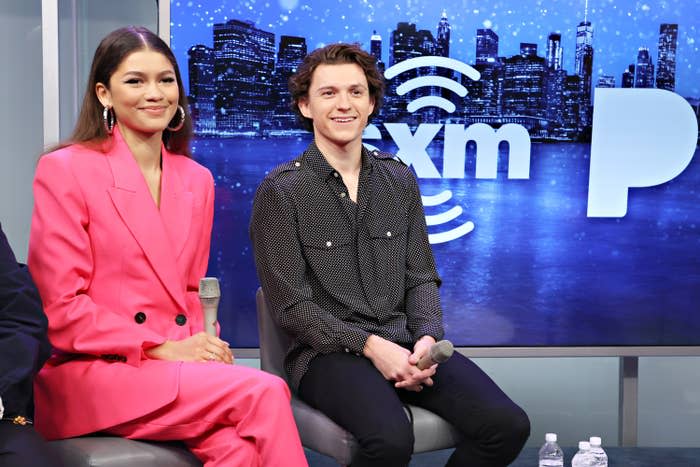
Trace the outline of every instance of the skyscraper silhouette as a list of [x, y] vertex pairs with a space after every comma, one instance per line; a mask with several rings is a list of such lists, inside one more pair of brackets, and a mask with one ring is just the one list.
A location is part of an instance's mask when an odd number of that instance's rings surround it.
[[545, 59], [536, 55], [537, 48], [536, 44], [526, 43], [520, 43], [520, 49], [521, 53], [506, 59], [504, 67], [503, 96], [503, 114], [532, 116], [539, 117], [545, 117], [544, 93], [545, 83]]
[[190, 109], [194, 125], [193, 131], [197, 134], [209, 134], [214, 132], [216, 123], [215, 118], [215, 93], [214, 68], [215, 57], [213, 49], [203, 45], [193, 45], [188, 51], [189, 94], [188, 98]]
[[438, 24], [437, 30], [437, 34], [435, 55], [445, 57], [449, 57], [451, 27], [448, 21], [447, 15], [446, 11], [443, 10], [441, 18]]
[[675, 91], [676, 52], [678, 35], [678, 24], [661, 24], [660, 28], [658, 44], [658, 56], [657, 63], [658, 67], [656, 79], [656, 88]]
[[582, 102], [581, 108], [580, 123], [581, 127], [590, 126], [592, 114], [590, 105], [591, 99], [593, 60], [594, 55], [593, 40], [593, 29], [590, 21], [584, 20], [577, 27], [576, 38], [575, 61], [575, 72], [580, 78]]
[[291, 96], [288, 89], [288, 80], [297, 70], [307, 53], [307, 47], [305, 37], [283, 35], [280, 37], [274, 81], [275, 82], [274, 91], [276, 104], [275, 107], [275, 116], [273, 126], [278, 127], [283, 129], [294, 125], [296, 118], [295, 113], [291, 110], [290, 105]]
[[253, 22], [232, 19], [226, 23], [215, 24], [213, 29], [214, 39], [216, 90], [217, 131], [227, 133], [258, 132], [271, 123], [273, 110], [273, 82], [275, 47], [273, 33], [258, 29]]
[[627, 69], [623, 73], [621, 79], [621, 88], [634, 88], [635, 68], [635, 64], [630, 64]]
[[477, 29], [476, 44], [476, 64], [487, 63], [495, 63], [498, 59], [498, 51], [499, 39], [497, 34], [492, 29]]
[[548, 69], [553, 71], [560, 70], [562, 67], [563, 50], [561, 44], [561, 34], [553, 32], [549, 34], [547, 42], [547, 47], [546, 64]]
[[383, 75], [385, 68], [385, 64], [382, 59], [382, 40], [381, 35], [377, 34], [377, 30], [374, 30], [370, 40], [370, 53], [376, 60], [377, 70]]
[[636, 70], [635, 77], [635, 83], [634, 87], [639, 88], [654, 88], [654, 67], [648, 48], [644, 47], [640, 47], [638, 52], [635, 70]]

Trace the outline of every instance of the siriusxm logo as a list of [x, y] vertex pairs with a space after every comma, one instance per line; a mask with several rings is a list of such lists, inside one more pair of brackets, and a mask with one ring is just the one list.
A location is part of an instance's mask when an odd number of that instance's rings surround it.
[[[407, 123], [383, 123], [384, 127], [398, 147], [397, 156], [413, 168], [419, 178], [465, 179], [466, 146], [469, 141], [476, 142], [476, 179], [493, 179], [497, 177], [499, 144], [506, 141], [509, 146], [508, 178], [525, 179], [529, 178], [531, 142], [527, 129], [519, 124], [505, 124], [497, 130], [482, 122], [466, 126], [459, 124], [421, 123], [413, 134]], [[474, 81], [480, 80], [480, 72], [468, 65], [452, 58], [433, 56], [425, 56], [399, 62], [385, 71], [385, 78], [392, 79], [408, 71], [423, 67], [444, 68], [458, 72]], [[461, 83], [443, 76], [430, 75], [411, 78], [397, 87], [397, 94], [401, 96], [423, 87], [435, 87], [448, 90], [463, 98], [469, 93]], [[440, 96], [430, 95], [417, 98], [408, 103], [407, 110], [412, 113], [427, 107], [436, 107], [450, 114], [456, 110], [456, 106], [449, 100]], [[464, 236], [474, 229], [474, 221], [466, 220], [456, 227], [446, 231], [428, 234], [431, 244], [448, 242]], [[426, 151], [428, 146], [444, 127], [444, 135], [442, 175]], [[427, 226], [436, 226], [450, 222], [462, 215], [463, 207], [456, 205], [437, 215], [426, 215]], [[425, 207], [441, 206], [452, 199], [452, 191], [445, 190], [439, 193], [421, 196]], [[381, 139], [381, 133], [375, 125], [368, 125], [363, 136], [365, 140]]]
[[[691, 106], [679, 94], [659, 89], [596, 88], [595, 93], [588, 192], [587, 217], [624, 217], [627, 211], [628, 188], [653, 186], [672, 180], [688, 166], [696, 150], [698, 133], [697, 119]], [[527, 128], [518, 124], [505, 124], [496, 129], [485, 123], [477, 123], [467, 126], [449, 123], [421, 123], [413, 133], [408, 124], [385, 122], [383, 126], [398, 148], [397, 155], [414, 169], [418, 179], [465, 179], [466, 145], [471, 140], [476, 144], [476, 160], [475, 179], [497, 179], [499, 143], [508, 142], [508, 179], [529, 179], [531, 151], [531, 141]], [[385, 71], [385, 78], [393, 79], [408, 71], [423, 67], [444, 68], [458, 72], [474, 81], [480, 80], [480, 73], [469, 65], [446, 57], [429, 56], [410, 59], [396, 64]], [[468, 91], [461, 83], [443, 76], [429, 75], [409, 79], [396, 87], [399, 96], [424, 87], [447, 89], [463, 99]], [[427, 107], [436, 107], [451, 115], [456, 109], [454, 103], [440, 96], [430, 95], [417, 98], [408, 103], [407, 109], [411, 114]], [[456, 228], [428, 235], [432, 244], [448, 242], [466, 235], [475, 228], [474, 221], [464, 220]], [[426, 215], [427, 226], [438, 226], [457, 220], [464, 212], [462, 207], [453, 202], [446, 211], [436, 215]], [[439, 133], [444, 130], [443, 165], [439, 171], [426, 150]], [[423, 194], [423, 205], [430, 208], [450, 202], [453, 197], [449, 189], [439, 193]], [[368, 125], [363, 136], [364, 141], [381, 139], [381, 131], [374, 125]]]

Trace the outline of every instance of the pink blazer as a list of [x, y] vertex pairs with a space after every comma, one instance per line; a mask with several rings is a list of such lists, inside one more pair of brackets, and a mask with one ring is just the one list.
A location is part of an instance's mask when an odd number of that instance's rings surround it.
[[174, 399], [178, 390], [180, 363], [148, 359], [143, 350], [170, 340], [179, 340], [203, 330], [203, 320], [197, 292], [199, 279], [206, 274], [213, 215], [214, 184], [210, 171], [188, 158], [162, 150], [161, 204], [158, 208], [130, 151], [116, 127], [110, 146], [106, 152], [73, 145], [43, 156], [37, 167], [34, 184], [35, 204], [31, 228], [28, 263], [39, 290], [49, 321], [49, 338], [56, 352], [39, 373], [35, 382], [36, 428], [48, 439], [65, 438], [98, 431], [134, 419], [163, 407]]

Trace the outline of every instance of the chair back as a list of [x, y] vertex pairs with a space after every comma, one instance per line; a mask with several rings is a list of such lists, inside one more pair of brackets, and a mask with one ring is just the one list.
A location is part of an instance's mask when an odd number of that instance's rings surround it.
[[287, 381], [286, 373], [284, 369], [284, 359], [287, 351], [291, 343], [291, 338], [276, 322], [266, 298], [265, 298], [262, 288], [258, 288], [256, 295], [256, 304], [259, 336], [260, 360], [261, 369], [265, 371], [276, 375]]

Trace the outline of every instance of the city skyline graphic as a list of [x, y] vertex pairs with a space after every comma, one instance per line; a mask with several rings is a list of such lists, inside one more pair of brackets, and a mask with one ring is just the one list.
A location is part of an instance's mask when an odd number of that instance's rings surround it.
[[[640, 30], [634, 39], [620, 26], [614, 31], [616, 48], [628, 48], [630, 43], [650, 43], [656, 46], [641, 46], [627, 54], [627, 63], [615, 74], [607, 74], [603, 65], [611, 62], [599, 36], [609, 32], [607, 25], [600, 28], [590, 20], [605, 11], [593, 2], [568, 2], [573, 10], [580, 3], [584, 14], [573, 30], [551, 28], [543, 44], [530, 40], [517, 27], [510, 35], [497, 26], [497, 12], [504, 2], [497, 2], [492, 13], [471, 10], [489, 18], [472, 34], [473, 60], [467, 64], [479, 71], [478, 77], [442, 71], [435, 77], [435, 68], [415, 71], [409, 78], [423, 77], [426, 89], [401, 92], [401, 82], [388, 79], [385, 105], [377, 121], [404, 121], [414, 126], [443, 117], [435, 108], [415, 114], [408, 104], [419, 98], [433, 102], [446, 97], [446, 89], [427, 89], [432, 84], [437, 88], [439, 80], [459, 81], [464, 94], [449, 97], [448, 107], [459, 106], [459, 113], [450, 116], [452, 121], [463, 123], [485, 123], [497, 127], [508, 122], [524, 125], [534, 139], [587, 140], [592, 118], [593, 89], [597, 87], [658, 88], [683, 93], [683, 78], [694, 68], [682, 51], [694, 49], [694, 42], [677, 23], [660, 23], [655, 26], [657, 37]], [[279, 1], [280, 17], [273, 23], [275, 7], [269, 2], [197, 2], [173, 2], [173, 48], [177, 56], [186, 48], [186, 60], [180, 59], [198, 134], [278, 134], [298, 128], [288, 105], [286, 82], [306, 53], [313, 50], [314, 33], [297, 36], [282, 33], [300, 23], [293, 18], [307, 16], [341, 38], [330, 42], [350, 40], [359, 43], [376, 57], [381, 71], [404, 60], [421, 56], [458, 57], [470, 40], [458, 23], [452, 22], [446, 8], [439, 15], [434, 32], [424, 24], [400, 21], [383, 36], [375, 28], [367, 40], [355, 40], [361, 26], [377, 26], [366, 1], [358, 8], [370, 11], [364, 19], [367, 24], [350, 22], [351, 15], [342, 14], [340, 25], [327, 24], [322, 14], [332, 17], [334, 13], [311, 2], [302, 3], [289, 1]], [[660, 14], [650, 15], [651, 7], [637, 4], [639, 18], [660, 20], [681, 15], [681, 10], [667, 8]], [[541, 11], [543, 18], [555, 17], [564, 25], [572, 23], [571, 16], [561, 18], [556, 8], [566, 2], [555, 2]], [[408, 12], [427, 22], [426, 13], [415, 6], [417, 2], [406, 2]], [[684, 87], [699, 96], [695, 80]], [[628, 24], [638, 22], [632, 11], [627, 11]], [[520, 21], [541, 33], [543, 26]], [[514, 42], [520, 49], [509, 57], [505, 51], [511, 50]], [[687, 94], [688, 101], [697, 109], [697, 99]], [[246, 17], [229, 19], [228, 13], [238, 13]], [[625, 53], [619, 50], [611, 54], [619, 60]], [[187, 32], [184, 38], [176, 32], [180, 28]], [[353, 11], [353, 3], [346, 2], [348, 12]], [[188, 24], [179, 15], [190, 14]], [[202, 32], [209, 27], [209, 38]], [[267, 28], [257, 24], [266, 21]], [[603, 2], [608, 9], [612, 2]], [[506, 17], [514, 12], [508, 8]]]

